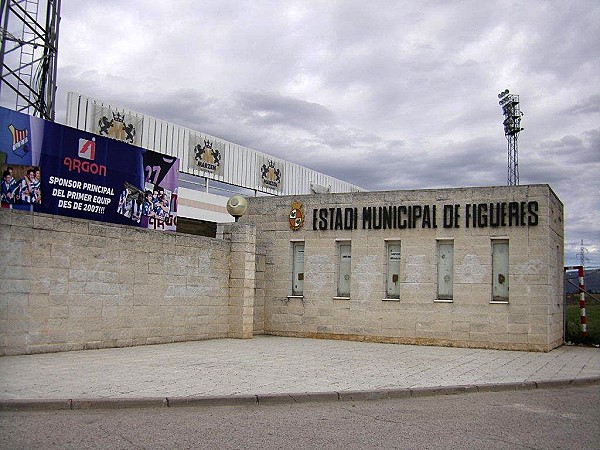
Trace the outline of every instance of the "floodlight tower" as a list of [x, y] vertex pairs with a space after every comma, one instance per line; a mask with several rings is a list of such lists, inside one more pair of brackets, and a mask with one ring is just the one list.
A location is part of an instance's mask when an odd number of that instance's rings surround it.
[[2, 104], [6, 103], [6, 93], [14, 99], [16, 111], [37, 116], [49, 120], [54, 120], [57, 64], [58, 36], [61, 0], [0, 0], [0, 36], [2, 37], [0, 47], [0, 94], [5, 94]]
[[503, 123], [504, 130], [508, 145], [508, 162], [507, 177], [508, 185], [519, 185], [518, 154], [518, 133], [524, 129], [521, 126], [521, 118], [523, 114], [520, 109], [518, 95], [510, 94], [508, 88], [502, 92], [498, 94], [499, 103], [502, 108], [504, 119]]

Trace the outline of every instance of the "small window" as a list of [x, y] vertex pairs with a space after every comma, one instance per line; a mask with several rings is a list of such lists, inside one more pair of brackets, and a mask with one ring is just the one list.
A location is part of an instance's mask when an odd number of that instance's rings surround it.
[[400, 295], [400, 273], [401, 251], [400, 241], [389, 241], [386, 243], [387, 251], [387, 255], [386, 262], [387, 266], [386, 289], [386, 298], [391, 299], [399, 299]]
[[292, 296], [303, 296], [304, 269], [304, 242], [292, 242]]
[[508, 302], [509, 298], [509, 246], [508, 241], [492, 241], [492, 300], [500, 302]]
[[442, 300], [453, 300], [453, 241], [438, 241], [438, 247], [437, 270], [438, 274], [437, 281], [437, 299]]
[[338, 280], [337, 297], [350, 297], [351, 269], [351, 244], [348, 242], [339, 242], [338, 247], [339, 256], [338, 263]]

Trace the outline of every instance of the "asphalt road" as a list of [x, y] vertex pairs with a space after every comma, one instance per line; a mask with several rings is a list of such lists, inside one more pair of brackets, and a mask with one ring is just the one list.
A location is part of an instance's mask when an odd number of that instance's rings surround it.
[[149, 409], [76, 410], [58, 411], [0, 412], [0, 448], [5, 449], [152, 449], [156, 448], [185, 449], [199, 448], [220, 449], [313, 449], [317, 448], [370, 449], [414, 448], [425, 449], [457, 448], [498, 449], [600, 449], [600, 386], [593, 385], [584, 387], [481, 393], [356, 402], [352, 401], [250, 406], [188, 407]]

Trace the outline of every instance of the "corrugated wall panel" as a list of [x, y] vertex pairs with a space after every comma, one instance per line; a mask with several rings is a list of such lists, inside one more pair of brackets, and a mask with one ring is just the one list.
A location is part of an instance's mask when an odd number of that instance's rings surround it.
[[[229, 154], [229, 150], [227, 146], [226, 147], [226, 142], [218, 138], [211, 136], [210, 135], [209, 139], [216, 143], [217, 147], [222, 154]], [[221, 172], [217, 171], [217, 173], [213, 174], [213, 178], [219, 181], [224, 182], [230, 178], [225, 176], [226, 172], [225, 169]], [[229, 163], [224, 163], [224, 169], [228, 168], [228, 166], [232, 165], [230, 161]], [[232, 156], [228, 155], [229, 159]]]
[[85, 102], [84, 109], [83, 114], [84, 112], [84, 119], [83, 124], [84, 122], [83, 128], [89, 132], [93, 132], [94, 129], [93, 124], [94, 126], [93, 120], [94, 122], [94, 107], [93, 103], [89, 102]]
[[196, 169], [190, 169], [190, 153], [189, 149], [190, 143], [190, 130], [184, 130], [183, 137], [183, 146], [179, 150], [178, 156], [181, 160], [180, 164], [181, 166], [179, 170], [193, 175], [200, 176], [200, 171]]
[[155, 122], [152, 120], [148, 120], [144, 117], [144, 123], [148, 125], [147, 126], [145, 136], [145, 144], [144, 148], [150, 149], [152, 150], [154, 146], [154, 142]]
[[174, 155], [173, 154], [173, 151], [175, 147], [174, 145], [174, 141], [173, 137], [174, 127], [172, 124], [168, 123], [167, 122], [166, 129], [164, 147], [164, 153], [170, 156]]
[[173, 146], [169, 145], [170, 141], [169, 137], [170, 129], [171, 128], [169, 123], [167, 122], [162, 121], [162, 131], [161, 148], [161, 152], [168, 155], [172, 152], [172, 147]]
[[[184, 151], [185, 147], [184, 135], [184, 131], [181, 127], [177, 126], [175, 129], [175, 141], [173, 151], [173, 155], [180, 158]], [[180, 160], [180, 166], [182, 165], [183, 159]], [[181, 171], [181, 166], [180, 169]]]
[[67, 96], [66, 120], [67, 123], [78, 123], [79, 107], [79, 98], [73, 99], [74, 94], [70, 92]]
[[[183, 147], [183, 135], [182, 131], [180, 127], [176, 127], [174, 128], [173, 139], [173, 147], [172, 156], [179, 157], [180, 152]], [[182, 165], [183, 161], [180, 157], [180, 166]], [[180, 169], [181, 171], [181, 166]]]
[[296, 165], [294, 165], [293, 172], [294, 172], [294, 176], [292, 181], [293, 183], [293, 192], [302, 192], [301, 187], [301, 181], [303, 177], [303, 175], [300, 167]]
[[156, 146], [155, 150], [162, 153], [165, 153], [164, 143], [166, 139], [165, 140], [166, 134], [165, 123], [161, 120], [157, 120], [157, 126], [156, 141]]
[[286, 194], [291, 193], [296, 191], [296, 181], [297, 171], [295, 165], [291, 164], [286, 164], [286, 185], [287, 187]]
[[[228, 160], [231, 162], [225, 166], [230, 166], [234, 168], [234, 170], [232, 174], [232, 178], [228, 179], [239, 180], [241, 185], [241, 181], [243, 178], [243, 170], [245, 162], [244, 160], [240, 160], [234, 153], [232, 148], [232, 144], [229, 143], [226, 145], [227, 149]], [[239, 163], [235, 163], [235, 161], [240, 161]]]
[[258, 164], [256, 152], [249, 153], [245, 147], [240, 147], [240, 153], [246, 153], [247, 164], [246, 165], [246, 177], [244, 181], [246, 181], [248, 186], [252, 189], [257, 190], [257, 185], [258, 181], [256, 168]]

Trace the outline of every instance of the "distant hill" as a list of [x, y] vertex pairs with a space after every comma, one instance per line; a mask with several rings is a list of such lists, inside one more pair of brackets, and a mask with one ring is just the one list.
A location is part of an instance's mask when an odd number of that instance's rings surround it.
[[[593, 293], [600, 293], [600, 269], [590, 269], [585, 272], [584, 278], [584, 282], [586, 291]], [[565, 292], [570, 293], [577, 293], [578, 289], [579, 279], [577, 271], [568, 271], [565, 275]], [[567, 282], [570, 281], [571, 283]]]

